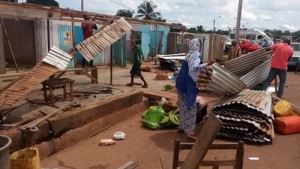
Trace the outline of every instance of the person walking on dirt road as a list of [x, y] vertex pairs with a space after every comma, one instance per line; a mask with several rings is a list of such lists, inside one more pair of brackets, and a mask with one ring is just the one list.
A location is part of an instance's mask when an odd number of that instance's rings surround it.
[[141, 41], [142, 40], [138, 39], [133, 40], [131, 37], [131, 41], [134, 49], [133, 50], [133, 64], [130, 72], [131, 76], [131, 82], [126, 86], [133, 86], [134, 84], [134, 77], [137, 76], [142, 80], [144, 84], [143, 85], [142, 87], [147, 89], [148, 85], [143, 76], [141, 72], [141, 67], [143, 56], [142, 50], [141, 47]]
[[275, 44], [267, 48], [266, 50], [272, 50], [274, 53], [274, 55], [271, 62], [271, 68], [268, 76], [263, 85], [263, 90], [267, 90], [267, 89], [269, 85], [276, 77], [278, 74], [280, 81], [279, 88], [277, 93], [277, 97], [281, 98], [283, 94], [286, 80], [288, 60], [292, 57], [294, 49], [290, 46], [290, 41], [289, 39], [285, 39], [282, 43]]

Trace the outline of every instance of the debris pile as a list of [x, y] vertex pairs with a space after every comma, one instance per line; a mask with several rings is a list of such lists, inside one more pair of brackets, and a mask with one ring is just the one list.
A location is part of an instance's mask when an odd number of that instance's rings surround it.
[[222, 99], [217, 105], [213, 107], [212, 112], [222, 121], [223, 125], [218, 135], [219, 137], [231, 139], [236, 140], [243, 140], [250, 143], [259, 144], [271, 143], [274, 134], [273, 127], [273, 123], [274, 117], [272, 111], [272, 100], [271, 93], [264, 91], [257, 91], [246, 89], [240, 93], [235, 96], [227, 98]]

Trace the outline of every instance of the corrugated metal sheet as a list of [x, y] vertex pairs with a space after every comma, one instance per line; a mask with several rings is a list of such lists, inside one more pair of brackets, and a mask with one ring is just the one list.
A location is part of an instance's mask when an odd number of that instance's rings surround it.
[[269, 59], [265, 61], [254, 69], [245, 75], [241, 77], [241, 80], [246, 84], [248, 88], [252, 89], [253, 88], [257, 85], [261, 83], [267, 79], [269, 72], [271, 68], [271, 58], [269, 58]]
[[213, 77], [211, 82], [207, 87], [206, 89], [210, 91], [212, 91], [225, 94], [236, 94], [247, 88], [243, 81], [241, 81], [238, 77], [227, 70], [220, 65], [216, 63], [213, 66]]
[[270, 143], [272, 140], [273, 126], [272, 122], [274, 118], [272, 111], [272, 102], [271, 93], [264, 91], [257, 91], [246, 89], [237, 95], [232, 97], [228, 97], [221, 100], [218, 104], [213, 107], [212, 112], [222, 121], [223, 125], [221, 130], [219, 133], [219, 137], [224, 137], [230, 139], [239, 140], [243, 140], [247, 142], [259, 144], [266, 143]]
[[76, 48], [88, 62], [92, 60], [101, 53], [104, 49], [108, 47], [122, 37], [133, 28], [131, 26], [124, 18], [122, 18], [107, 26], [93, 35], [76, 46]]
[[72, 56], [65, 52], [54, 46], [53, 46], [46, 56], [43, 59], [43, 61], [47, 63], [60, 69], [61, 70], [65, 69], [68, 65], [68, 64], [72, 58]]
[[273, 54], [272, 51], [267, 51], [264, 49], [260, 49], [256, 51], [250, 53], [226, 62], [225, 61], [225, 65], [224, 65], [227, 70], [239, 77], [240, 77], [246, 74], [262, 63], [267, 58], [268, 58]]
[[1, 93], [0, 94], [0, 98], [4, 98], [6, 95], [8, 98], [3, 107], [4, 108], [12, 106], [20, 100], [24, 98], [29, 92], [35, 88], [43, 81], [47, 79], [53, 74], [59, 70], [57, 68], [50, 65], [48, 63], [40, 62], [33, 68], [24, 75], [20, 79], [7, 89]]

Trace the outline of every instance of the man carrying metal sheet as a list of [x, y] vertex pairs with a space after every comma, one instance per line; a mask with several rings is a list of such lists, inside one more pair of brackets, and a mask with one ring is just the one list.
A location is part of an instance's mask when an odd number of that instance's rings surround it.
[[281, 98], [283, 94], [286, 80], [287, 70], [288, 60], [292, 57], [294, 49], [290, 46], [290, 39], [286, 39], [281, 43], [275, 44], [267, 48], [266, 50], [272, 50], [274, 53], [274, 57], [272, 58], [271, 65], [271, 69], [267, 78], [263, 86], [263, 90], [266, 90], [271, 82], [275, 79], [278, 74], [280, 81], [279, 88], [277, 93], [277, 97]]
[[[98, 29], [96, 24], [88, 22], [85, 22], [90, 20], [89, 16], [85, 15], [83, 15], [83, 17], [85, 21], [82, 22], [81, 25], [82, 30], [83, 34], [84, 40], [87, 39], [93, 35], [93, 30], [97, 30]], [[84, 68], [86, 64], [86, 61], [83, 57], [82, 64], [82, 68]], [[93, 66], [93, 60], [91, 60], [89, 64], [89, 66]]]
[[141, 47], [141, 40], [138, 38], [134, 40], [131, 37], [131, 41], [134, 49], [133, 50], [133, 64], [130, 72], [131, 76], [131, 82], [126, 86], [133, 86], [134, 84], [134, 77], [137, 76], [143, 81], [144, 85], [141, 87], [146, 88], [148, 87], [148, 85], [143, 76], [141, 73], [141, 68], [140, 68], [142, 63], [143, 55]]

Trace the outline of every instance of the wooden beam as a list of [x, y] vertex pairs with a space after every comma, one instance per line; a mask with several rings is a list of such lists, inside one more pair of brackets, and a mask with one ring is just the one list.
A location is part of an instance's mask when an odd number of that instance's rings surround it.
[[0, 18], [2, 27], [4, 32], [4, 34], [8, 43], [9, 48], [14, 62], [15, 66], [17, 72], [19, 73], [18, 67], [15, 57], [14, 52], [13, 52], [11, 44], [9, 39], [8, 36], [4, 23], [2, 17]]
[[209, 148], [220, 130], [222, 125], [221, 121], [213, 114], [211, 113], [200, 132], [194, 145], [191, 150], [188, 154], [181, 168], [182, 169], [198, 169]]

